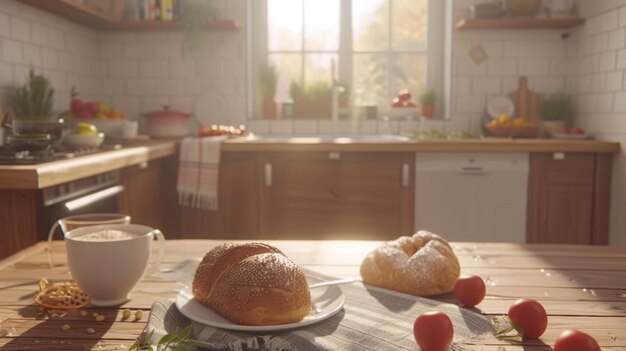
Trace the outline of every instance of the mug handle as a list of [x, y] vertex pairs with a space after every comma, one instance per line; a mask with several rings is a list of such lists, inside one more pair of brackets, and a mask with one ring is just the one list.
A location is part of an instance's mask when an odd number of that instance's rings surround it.
[[151, 232], [155, 234], [155, 237], [159, 243], [158, 250], [158, 254], [156, 262], [152, 263], [151, 267], [147, 270], [147, 273], [150, 274], [157, 272], [158, 272], [158, 268], [160, 264], [163, 259], [164, 254], [165, 238], [163, 234], [159, 229], [156, 229]]
[[52, 268], [54, 267], [52, 260], [52, 242], [54, 234], [60, 225], [61, 220], [59, 220], [55, 222], [54, 223], [49, 231], [47, 243], [48, 247], [48, 251], [47, 253], [49, 266]]

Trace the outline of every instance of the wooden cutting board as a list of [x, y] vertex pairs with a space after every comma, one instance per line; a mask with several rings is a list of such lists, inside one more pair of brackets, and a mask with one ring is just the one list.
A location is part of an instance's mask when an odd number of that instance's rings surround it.
[[528, 89], [528, 78], [525, 76], [520, 76], [518, 90], [514, 91], [510, 95], [515, 105], [516, 117], [521, 117], [528, 121], [534, 122], [538, 122], [539, 116], [538, 106], [539, 104], [539, 97], [537, 93]]

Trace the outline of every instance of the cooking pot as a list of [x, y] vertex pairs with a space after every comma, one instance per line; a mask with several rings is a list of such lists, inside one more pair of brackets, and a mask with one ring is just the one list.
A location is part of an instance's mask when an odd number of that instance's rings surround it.
[[179, 137], [183, 137], [189, 135], [190, 114], [185, 112], [170, 110], [169, 106], [165, 105], [162, 110], [149, 112], [145, 114], [145, 129], [147, 134], [154, 137], [172, 138]]

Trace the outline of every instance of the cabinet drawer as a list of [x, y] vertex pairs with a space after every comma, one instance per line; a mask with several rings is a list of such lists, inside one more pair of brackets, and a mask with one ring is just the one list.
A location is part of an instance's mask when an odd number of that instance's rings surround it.
[[531, 154], [531, 161], [537, 168], [541, 170], [543, 176], [548, 183], [567, 184], [584, 184], [588, 185], [593, 184], [594, 180], [595, 162], [595, 155], [590, 153], [541, 153], [541, 154]]

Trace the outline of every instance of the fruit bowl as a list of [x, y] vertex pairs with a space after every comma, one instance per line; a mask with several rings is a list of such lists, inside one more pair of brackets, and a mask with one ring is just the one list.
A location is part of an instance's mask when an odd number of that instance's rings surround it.
[[104, 133], [88, 134], [82, 134], [72, 133], [74, 134], [69, 134], [65, 136], [64, 142], [69, 145], [76, 147], [91, 148], [96, 148], [101, 145], [104, 139]]
[[497, 137], [516, 138], [534, 138], [538, 137], [539, 129], [538, 125], [493, 125], [487, 124], [486, 127], [493, 135]]

